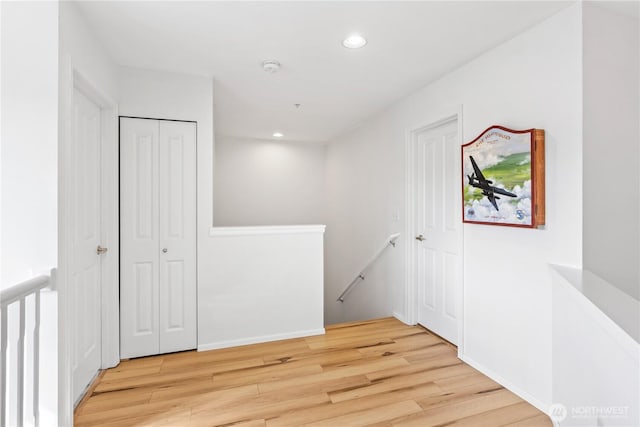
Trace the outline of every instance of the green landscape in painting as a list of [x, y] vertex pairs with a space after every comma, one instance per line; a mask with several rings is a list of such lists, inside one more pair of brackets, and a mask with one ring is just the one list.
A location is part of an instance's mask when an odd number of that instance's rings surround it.
[[[523, 187], [525, 182], [531, 179], [531, 164], [530, 153], [526, 152], [510, 154], [498, 163], [490, 167], [483, 169], [482, 172], [486, 179], [493, 181], [494, 185], [504, 185], [506, 190], [511, 191], [517, 185]], [[477, 190], [470, 192], [467, 180], [464, 187], [464, 197], [465, 205], [475, 200], [480, 200], [484, 197], [481, 191]], [[513, 202], [518, 203], [515, 199]]]

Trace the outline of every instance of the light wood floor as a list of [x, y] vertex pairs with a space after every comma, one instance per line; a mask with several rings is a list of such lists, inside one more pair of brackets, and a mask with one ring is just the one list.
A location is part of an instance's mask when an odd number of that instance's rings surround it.
[[104, 371], [95, 388], [76, 410], [76, 426], [139, 426], [144, 425], [265, 427], [310, 425], [335, 427], [372, 425], [379, 426], [476, 426], [480, 427], [509, 426], [552, 426], [549, 418], [532, 406], [458, 359], [454, 347], [421, 327], [409, 327], [392, 318], [329, 326], [326, 335], [198, 353], [193, 351], [123, 361], [118, 367]]

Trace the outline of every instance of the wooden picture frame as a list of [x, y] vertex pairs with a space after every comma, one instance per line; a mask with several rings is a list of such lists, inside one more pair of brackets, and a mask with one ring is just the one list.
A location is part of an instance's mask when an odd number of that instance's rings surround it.
[[543, 129], [515, 130], [495, 125], [488, 128], [473, 140], [461, 147], [462, 165], [462, 218], [465, 223], [531, 228], [535, 228], [545, 224], [545, 135]]

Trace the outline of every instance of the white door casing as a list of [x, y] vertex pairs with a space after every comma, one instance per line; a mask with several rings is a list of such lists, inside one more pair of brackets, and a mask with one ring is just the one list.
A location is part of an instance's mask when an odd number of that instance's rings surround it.
[[411, 237], [416, 245], [414, 266], [417, 285], [417, 322], [453, 343], [458, 343], [462, 272], [462, 228], [460, 218], [459, 153], [458, 120], [451, 120], [434, 127], [427, 128], [414, 134], [415, 174], [415, 234]]
[[96, 252], [101, 242], [101, 109], [76, 88], [73, 94], [73, 135], [72, 142], [73, 164], [71, 168], [73, 186], [72, 193], [73, 206], [70, 213], [72, 217], [72, 252], [69, 271], [69, 294], [73, 311], [71, 328], [72, 334], [72, 396], [75, 402], [81, 397], [84, 391], [100, 369], [102, 353], [101, 342], [102, 338], [101, 309], [101, 255]]
[[196, 348], [196, 125], [192, 122], [165, 121], [122, 117], [120, 122], [121, 254], [120, 298], [121, 310], [121, 358], [127, 358]]

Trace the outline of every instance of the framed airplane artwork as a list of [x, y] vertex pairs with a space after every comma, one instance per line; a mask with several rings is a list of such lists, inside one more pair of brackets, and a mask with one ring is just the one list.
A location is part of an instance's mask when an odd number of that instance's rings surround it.
[[463, 222], [516, 227], [535, 228], [545, 224], [545, 178], [544, 155], [544, 129], [513, 130], [500, 126], [491, 126], [472, 141], [462, 146], [462, 184]]

